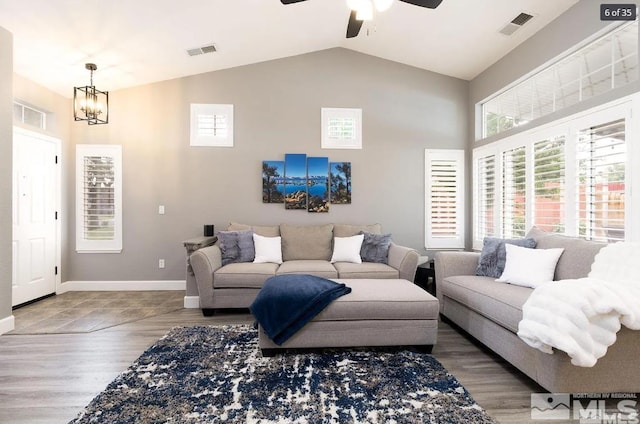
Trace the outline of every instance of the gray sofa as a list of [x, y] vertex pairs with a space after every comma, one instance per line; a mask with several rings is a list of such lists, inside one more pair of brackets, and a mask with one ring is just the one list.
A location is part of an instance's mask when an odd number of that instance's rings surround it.
[[[435, 257], [437, 292], [441, 315], [449, 320], [491, 349], [550, 392], [573, 393], [640, 392], [640, 367], [637, 362], [640, 357], [640, 332], [622, 327], [615, 342], [604, 356], [591, 368], [573, 366], [567, 353], [555, 350], [552, 356], [530, 347], [516, 335], [518, 324], [522, 317], [522, 306], [534, 289], [497, 282], [494, 278], [475, 276], [480, 253], [470, 252], [438, 252]], [[586, 277], [596, 254], [605, 244], [592, 242], [544, 232], [534, 227], [527, 236], [537, 240], [536, 248], [547, 249], [561, 247], [565, 249], [557, 264], [554, 280]]]
[[256, 234], [268, 237], [281, 236], [283, 264], [245, 262], [222, 265], [222, 254], [218, 244], [198, 250], [191, 255], [190, 260], [194, 272], [199, 294], [199, 302], [205, 316], [211, 315], [215, 309], [230, 308], [247, 308], [254, 300], [266, 279], [275, 275], [290, 274], [309, 274], [331, 279], [405, 279], [413, 282], [419, 256], [416, 250], [391, 243], [388, 253], [387, 263], [364, 262], [360, 264], [348, 262], [330, 263], [334, 237], [349, 237], [364, 231], [381, 235], [381, 228], [380, 224], [368, 225], [354, 225], [334, 224], [299, 226], [284, 224], [277, 226], [251, 226], [232, 222], [228, 229], [232, 231], [240, 231], [250, 229]]

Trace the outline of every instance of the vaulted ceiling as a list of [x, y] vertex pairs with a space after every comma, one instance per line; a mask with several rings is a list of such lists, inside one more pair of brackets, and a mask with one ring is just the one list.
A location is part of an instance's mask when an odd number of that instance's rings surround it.
[[[87, 84], [89, 76], [83, 65], [89, 61], [99, 65], [93, 79], [101, 89], [112, 90], [337, 47], [342, 47], [466, 80], [472, 79], [561, 14], [579, 0], [444, 0], [437, 9], [428, 9], [396, 1], [388, 11], [375, 13], [373, 21], [365, 22], [358, 38], [345, 39], [349, 11], [345, 0], [311, 0], [284, 6], [280, 0], [83, 0], [0, 0], [0, 25], [14, 34], [14, 72], [68, 97], [72, 96], [72, 86]], [[533, 15], [532, 19], [510, 37], [498, 32], [521, 12]], [[214, 53], [189, 56], [186, 50], [213, 44], [218, 50]]]

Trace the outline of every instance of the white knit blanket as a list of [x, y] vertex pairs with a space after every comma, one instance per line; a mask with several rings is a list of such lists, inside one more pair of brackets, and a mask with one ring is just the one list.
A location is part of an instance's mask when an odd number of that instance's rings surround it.
[[557, 281], [544, 283], [535, 289], [523, 306], [523, 318], [519, 325], [518, 336], [528, 344], [546, 353], [553, 353], [553, 347], [566, 352], [571, 358], [571, 363], [578, 366], [587, 367], [594, 366], [597, 360], [605, 355], [607, 350], [616, 340], [616, 334], [622, 325], [635, 330], [640, 329], [640, 243], [621, 242], [606, 246], [597, 254], [588, 277], [579, 279]]

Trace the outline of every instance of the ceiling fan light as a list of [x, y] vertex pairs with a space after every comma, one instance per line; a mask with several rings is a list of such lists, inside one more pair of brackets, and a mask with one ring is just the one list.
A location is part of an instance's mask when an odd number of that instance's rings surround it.
[[392, 4], [393, 0], [373, 0], [377, 11], [382, 12], [387, 10]]
[[365, 21], [372, 20], [373, 18], [373, 7], [370, 1], [365, 1], [362, 6], [358, 9], [357, 10], [356, 19], [358, 20]]

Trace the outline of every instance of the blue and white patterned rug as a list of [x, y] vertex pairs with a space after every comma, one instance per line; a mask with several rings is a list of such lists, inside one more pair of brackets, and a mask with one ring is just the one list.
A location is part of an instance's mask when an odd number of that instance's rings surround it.
[[485, 411], [477, 405], [460, 383], [431, 355], [409, 351], [369, 350], [334, 350], [315, 353], [287, 354], [263, 359], [257, 344], [257, 332], [251, 326], [236, 325], [220, 327], [176, 327], [145, 352], [86, 407], [72, 423], [378, 423], [495, 423]]

